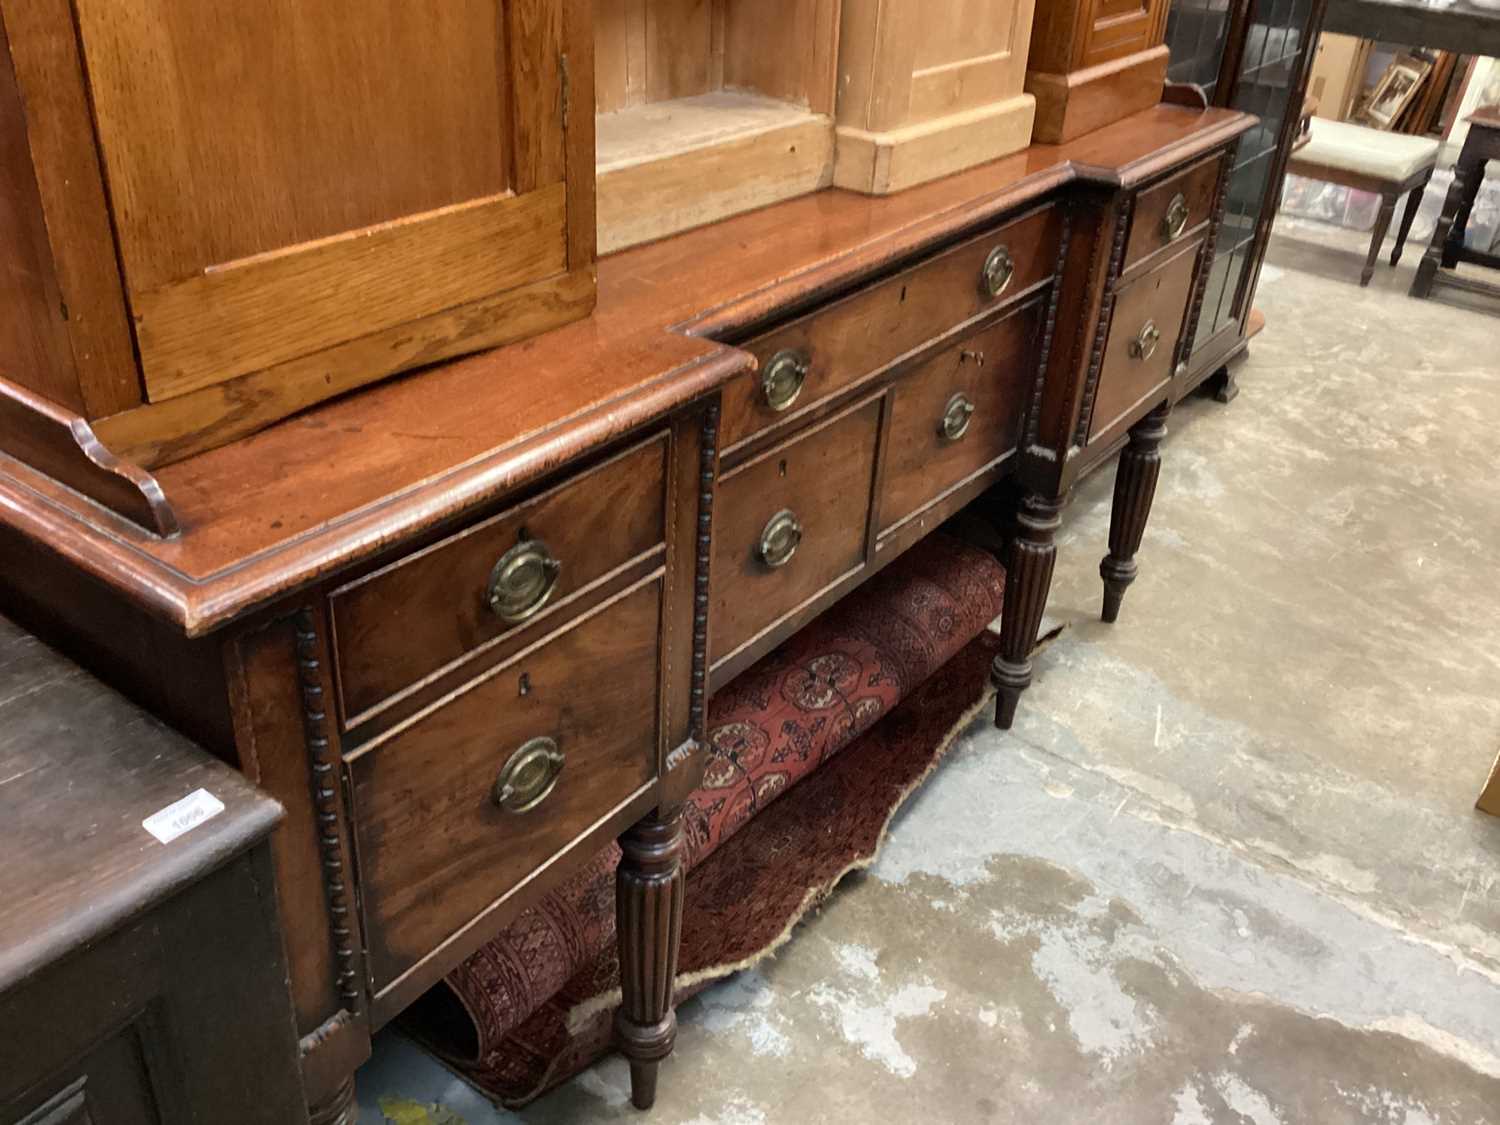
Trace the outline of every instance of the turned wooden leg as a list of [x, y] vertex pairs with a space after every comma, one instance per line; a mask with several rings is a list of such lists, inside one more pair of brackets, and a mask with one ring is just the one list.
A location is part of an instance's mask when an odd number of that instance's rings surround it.
[[355, 1125], [358, 1116], [354, 1080], [352, 1076], [328, 1100], [322, 1103], [309, 1106], [309, 1115], [310, 1125]]
[[1372, 278], [1381, 247], [1387, 232], [1395, 209], [1396, 198], [1395, 194], [1386, 194], [1381, 196], [1381, 202], [1373, 230], [1371, 243], [1360, 279], [1360, 287], [1366, 287]]
[[1455, 247], [1461, 242], [1463, 225], [1456, 222], [1468, 193], [1468, 180], [1473, 174], [1472, 165], [1465, 162], [1461, 157], [1454, 169], [1454, 177], [1446, 195], [1443, 207], [1430, 242], [1419, 264], [1409, 292], [1412, 297], [1425, 298], [1430, 295], [1438, 269], [1444, 265], [1451, 266], [1449, 245], [1451, 240]]
[[1455, 184], [1462, 182], [1458, 205], [1453, 223], [1443, 244], [1442, 264], [1444, 268], [1454, 268], [1458, 263], [1458, 252], [1463, 246], [1472, 209], [1485, 177], [1486, 165], [1484, 161], [1465, 160], [1461, 152], [1455, 172]]
[[1138, 569], [1135, 557], [1141, 544], [1153, 501], [1160, 468], [1159, 446], [1166, 433], [1166, 420], [1171, 408], [1170, 402], [1165, 402], [1154, 409], [1130, 430], [1129, 442], [1120, 457], [1115, 482], [1109, 540], [1109, 553], [1099, 565], [1105, 588], [1102, 619], [1110, 624], [1116, 621], [1125, 591], [1136, 578]]
[[1003, 730], [1011, 728], [1020, 695], [1032, 681], [1031, 653], [1036, 643], [1052, 579], [1056, 555], [1054, 536], [1061, 523], [1062, 500], [1034, 494], [1025, 497], [1017, 515], [1017, 533], [1010, 551], [1001, 626], [1000, 651], [993, 661], [991, 677], [997, 691], [996, 725]]
[[620, 840], [623, 856], [617, 871], [617, 930], [623, 996], [615, 1021], [619, 1047], [630, 1063], [633, 1104], [641, 1110], [654, 1104], [659, 1063], [672, 1051], [677, 1029], [673, 997], [681, 930], [684, 878], [682, 870], [683, 820], [681, 807], [671, 812], [661, 811], [632, 826]]
[[1390, 264], [1393, 268], [1398, 265], [1415, 215], [1425, 192], [1428, 180], [1424, 180], [1409, 192], [1390, 259]]

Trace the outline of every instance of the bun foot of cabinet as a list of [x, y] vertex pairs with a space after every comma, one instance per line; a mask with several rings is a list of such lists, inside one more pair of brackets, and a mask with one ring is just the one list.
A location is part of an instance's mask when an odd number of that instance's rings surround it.
[[1100, 563], [1100, 573], [1104, 583], [1102, 621], [1112, 624], [1117, 620], [1125, 591], [1138, 575], [1138, 566], [1134, 558], [1141, 544], [1153, 501], [1160, 470], [1159, 446], [1166, 434], [1166, 422], [1171, 403], [1162, 403], [1130, 429], [1129, 443], [1121, 455], [1115, 480], [1108, 554]]
[[621, 970], [622, 1000], [614, 1021], [620, 1049], [630, 1063], [633, 1105], [642, 1110], [651, 1108], [655, 1100], [659, 1065], [673, 1050], [677, 1028], [673, 997], [682, 922], [684, 879], [681, 861], [683, 846], [683, 820], [680, 808], [670, 814], [658, 813], [636, 824], [621, 837], [622, 860], [617, 871], [617, 932]]
[[1232, 402], [1238, 395], [1240, 390], [1234, 369], [1231, 365], [1226, 364], [1213, 373], [1204, 383], [1205, 390], [1215, 401], [1226, 405]]
[[1008, 564], [1001, 634], [1001, 650], [993, 662], [991, 676], [997, 692], [996, 725], [1001, 729], [1011, 729], [1020, 696], [1030, 684], [1033, 672], [1031, 653], [1036, 644], [1056, 561], [1055, 533], [1060, 526], [1063, 499], [1031, 495], [1025, 498], [1017, 515], [1017, 529]]
[[326, 1102], [309, 1106], [309, 1117], [310, 1125], [355, 1125], [358, 1118], [354, 1081], [351, 1076]]

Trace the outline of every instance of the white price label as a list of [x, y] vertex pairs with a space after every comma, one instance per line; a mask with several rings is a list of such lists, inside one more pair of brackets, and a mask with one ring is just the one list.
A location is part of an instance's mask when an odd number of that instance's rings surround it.
[[167, 844], [224, 811], [224, 804], [206, 790], [201, 788], [153, 814], [142, 821], [142, 826], [162, 844]]

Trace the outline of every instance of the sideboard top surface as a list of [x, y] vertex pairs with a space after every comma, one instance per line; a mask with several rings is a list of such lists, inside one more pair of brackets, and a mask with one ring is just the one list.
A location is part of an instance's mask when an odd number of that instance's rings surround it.
[[320, 406], [249, 438], [166, 467], [156, 476], [176, 510], [183, 532], [167, 540], [154, 537], [15, 462], [0, 477], [0, 518], [195, 635], [543, 475], [582, 453], [716, 389], [753, 365], [750, 355], [718, 341], [841, 290], [1073, 181], [1128, 188], [1235, 137], [1253, 122], [1243, 113], [1159, 105], [1064, 145], [1042, 145], [897, 195], [872, 197], [834, 189], [799, 198], [600, 260], [599, 299], [594, 316], [530, 340], [433, 367]]

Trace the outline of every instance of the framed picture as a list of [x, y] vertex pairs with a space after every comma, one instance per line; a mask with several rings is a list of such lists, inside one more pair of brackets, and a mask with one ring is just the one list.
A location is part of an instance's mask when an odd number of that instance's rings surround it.
[[1401, 55], [1394, 59], [1385, 71], [1376, 87], [1364, 112], [1366, 123], [1382, 129], [1390, 129], [1416, 94], [1431, 68], [1431, 63], [1417, 56]]

